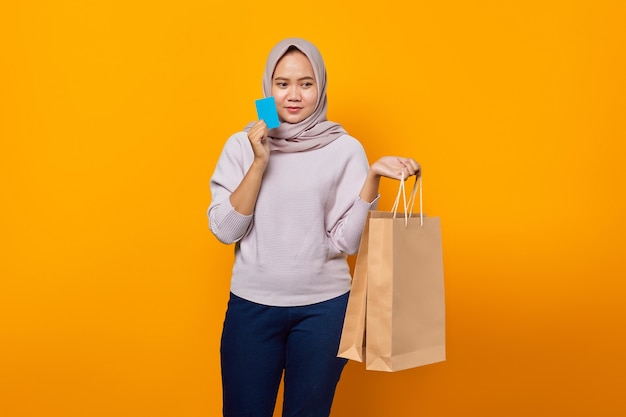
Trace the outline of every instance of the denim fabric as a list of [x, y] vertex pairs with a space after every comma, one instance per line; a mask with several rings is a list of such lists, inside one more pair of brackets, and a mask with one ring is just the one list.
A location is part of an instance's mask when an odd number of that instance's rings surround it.
[[221, 344], [221, 356], [223, 391], [223, 416], [228, 417], [272, 417], [280, 382], [284, 370], [284, 390], [283, 417], [328, 417], [337, 384], [347, 360], [336, 357], [342, 329], [348, 294], [326, 301], [310, 305], [293, 307], [279, 307], [257, 304], [243, 299], [231, 293], [225, 320]]

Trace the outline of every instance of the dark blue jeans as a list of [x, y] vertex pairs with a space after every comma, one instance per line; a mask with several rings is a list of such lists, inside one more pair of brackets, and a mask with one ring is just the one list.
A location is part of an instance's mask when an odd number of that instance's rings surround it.
[[225, 320], [221, 344], [221, 357], [223, 392], [223, 416], [228, 417], [272, 417], [281, 379], [284, 370], [284, 388], [283, 417], [328, 417], [338, 381], [347, 360], [336, 357], [342, 329], [348, 294], [317, 304], [293, 307], [276, 307], [257, 304], [243, 299], [231, 293]]

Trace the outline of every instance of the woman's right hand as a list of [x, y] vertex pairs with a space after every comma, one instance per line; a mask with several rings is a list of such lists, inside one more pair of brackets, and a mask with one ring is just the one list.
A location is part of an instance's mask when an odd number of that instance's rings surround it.
[[248, 138], [253, 150], [255, 161], [265, 166], [266, 166], [269, 161], [270, 152], [269, 141], [267, 137], [269, 129], [263, 120], [259, 120], [253, 125], [247, 133]]
[[237, 188], [230, 194], [230, 202], [235, 211], [243, 215], [249, 215], [253, 214], [263, 177], [269, 161], [270, 153], [269, 141], [267, 136], [269, 130], [265, 122], [261, 120], [253, 124], [253, 126], [246, 132], [254, 154], [254, 160]]

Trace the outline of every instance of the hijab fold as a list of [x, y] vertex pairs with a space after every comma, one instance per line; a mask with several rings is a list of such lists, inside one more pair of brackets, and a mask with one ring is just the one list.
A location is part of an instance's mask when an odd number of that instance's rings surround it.
[[[271, 96], [273, 74], [277, 64], [292, 45], [305, 55], [311, 63], [317, 84], [318, 97], [314, 112], [308, 117], [299, 123], [290, 123], [282, 122], [279, 127], [269, 130], [268, 138], [271, 150], [282, 152], [301, 152], [320, 148], [325, 146], [346, 132], [340, 124], [327, 120], [327, 97], [326, 93], [327, 83], [327, 77], [324, 62], [318, 48], [308, 41], [298, 38], [287, 38], [278, 43], [270, 52], [267, 60], [263, 77], [263, 92], [265, 97]], [[249, 131], [253, 123], [246, 126], [245, 131]]]

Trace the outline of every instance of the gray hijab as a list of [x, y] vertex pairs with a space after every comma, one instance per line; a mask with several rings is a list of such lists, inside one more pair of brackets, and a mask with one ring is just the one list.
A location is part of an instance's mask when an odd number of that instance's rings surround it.
[[[279, 127], [270, 130], [268, 135], [271, 150], [282, 152], [297, 152], [317, 149], [325, 146], [337, 138], [346, 133], [340, 124], [327, 120], [327, 97], [326, 93], [327, 79], [325, 66], [321, 55], [317, 47], [308, 41], [298, 38], [289, 38], [281, 41], [271, 50], [267, 60], [263, 78], [263, 90], [265, 98], [271, 96], [273, 73], [278, 62], [292, 45], [307, 56], [312, 65], [318, 88], [318, 99], [313, 113], [303, 121], [296, 123], [281, 123]], [[250, 129], [252, 124], [245, 127], [246, 131]]]

